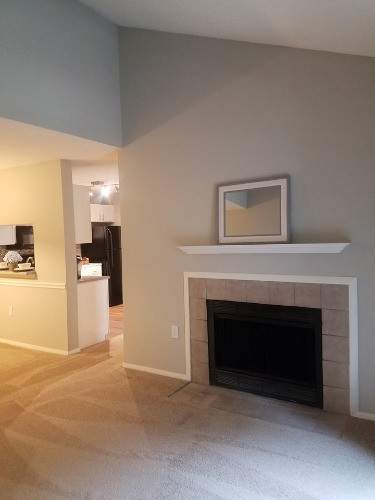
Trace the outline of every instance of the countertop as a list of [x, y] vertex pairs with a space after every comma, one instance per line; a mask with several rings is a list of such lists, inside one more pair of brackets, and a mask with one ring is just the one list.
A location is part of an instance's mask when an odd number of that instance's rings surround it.
[[109, 280], [109, 277], [107, 276], [86, 276], [77, 280], [78, 283], [81, 283], [104, 280]]
[[25, 271], [15, 272], [7, 270], [0, 270], [0, 279], [10, 279], [8, 278], [15, 279], [23, 279], [36, 280], [37, 278], [37, 273], [34, 271]]

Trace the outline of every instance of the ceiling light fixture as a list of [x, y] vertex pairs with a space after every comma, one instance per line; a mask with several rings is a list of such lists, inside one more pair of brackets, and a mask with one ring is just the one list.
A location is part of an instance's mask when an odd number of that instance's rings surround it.
[[111, 186], [103, 186], [101, 189], [101, 193], [102, 197], [108, 198], [110, 194], [111, 190]]

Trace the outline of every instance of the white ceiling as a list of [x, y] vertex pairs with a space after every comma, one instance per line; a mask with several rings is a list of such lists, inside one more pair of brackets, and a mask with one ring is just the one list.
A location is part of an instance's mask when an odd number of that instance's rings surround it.
[[66, 134], [45, 129], [31, 125], [11, 120], [0, 118], [0, 169], [10, 168], [30, 164], [57, 159], [89, 161], [95, 160], [109, 154], [114, 148], [110, 146]]
[[236, 40], [362, 55], [375, 57], [375, 0], [80, 0], [118, 25]]

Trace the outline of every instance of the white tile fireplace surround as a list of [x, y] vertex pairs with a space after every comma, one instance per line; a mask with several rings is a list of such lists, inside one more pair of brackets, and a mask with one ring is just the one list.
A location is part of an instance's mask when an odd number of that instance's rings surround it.
[[184, 276], [185, 292], [185, 330], [187, 378], [199, 384], [209, 384], [207, 318], [206, 299], [235, 301], [275, 305], [304, 307], [322, 309], [322, 354], [323, 376], [323, 408], [328, 411], [359, 416], [358, 409], [358, 329], [357, 306], [357, 278], [336, 277], [261, 275], [217, 273], [185, 272]]

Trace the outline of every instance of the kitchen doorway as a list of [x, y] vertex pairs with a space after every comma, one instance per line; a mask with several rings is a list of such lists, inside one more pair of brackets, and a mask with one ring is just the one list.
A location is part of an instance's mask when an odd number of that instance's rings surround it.
[[[74, 202], [77, 254], [78, 280], [78, 296], [79, 338], [85, 338], [84, 344], [80, 343], [81, 348], [88, 347], [96, 343], [122, 335], [123, 331], [122, 323], [124, 314], [122, 276], [122, 242], [123, 238], [121, 224], [119, 175], [117, 159], [117, 154], [94, 162], [71, 162]], [[85, 335], [81, 334], [85, 328]]]

